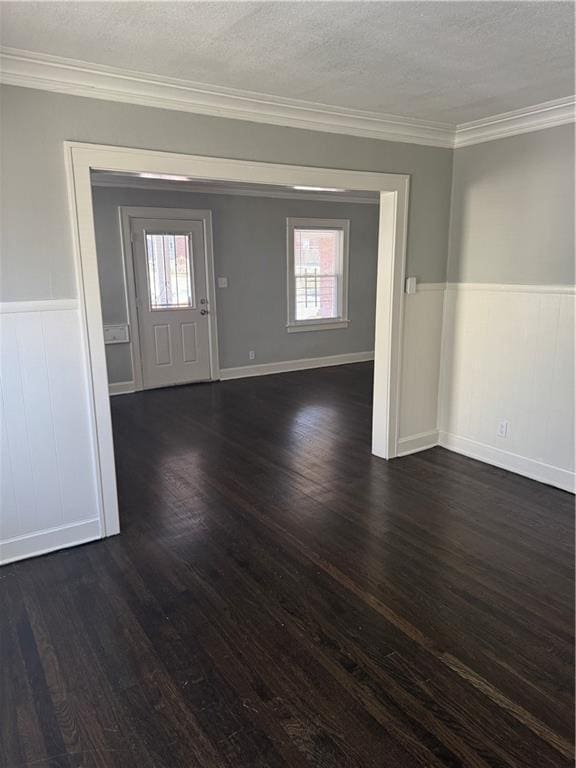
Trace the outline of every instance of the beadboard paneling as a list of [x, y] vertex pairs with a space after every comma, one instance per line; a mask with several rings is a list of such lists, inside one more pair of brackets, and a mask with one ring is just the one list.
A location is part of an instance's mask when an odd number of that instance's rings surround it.
[[0, 562], [29, 556], [100, 536], [99, 511], [85, 361], [80, 332], [80, 317], [77, 302], [16, 302], [13, 312], [9, 303], [0, 307], [0, 385], [1, 389], [0, 418], [2, 440], [1, 483]]
[[[446, 290], [440, 405], [440, 443], [447, 447], [569, 490], [574, 490], [574, 290], [569, 287], [545, 286], [466, 285], [450, 284]], [[505, 420], [510, 423], [506, 438], [497, 436], [498, 423]]]
[[444, 284], [421, 284], [415, 294], [405, 295], [404, 310], [401, 386], [400, 417], [400, 430], [398, 452], [402, 454], [434, 445], [437, 441], [437, 429], [438, 395], [444, 290]]

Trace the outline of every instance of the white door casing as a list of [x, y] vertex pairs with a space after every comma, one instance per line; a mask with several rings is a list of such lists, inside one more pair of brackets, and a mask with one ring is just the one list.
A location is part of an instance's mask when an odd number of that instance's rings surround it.
[[82, 319], [82, 334], [91, 393], [89, 406], [93, 441], [97, 458], [98, 498], [103, 536], [115, 535], [120, 529], [115, 472], [110, 403], [106, 365], [91, 185], [91, 169], [122, 173], [149, 173], [265, 184], [336, 187], [353, 190], [376, 190], [380, 192], [380, 228], [379, 233], [373, 424], [373, 454], [389, 459], [397, 455], [398, 437], [403, 297], [406, 252], [409, 182], [409, 175], [290, 165], [190, 155], [177, 153], [74, 142], [64, 142], [74, 253]]
[[131, 218], [131, 233], [143, 387], [150, 388], [209, 380], [211, 376], [210, 361], [210, 342], [208, 284], [206, 268], [204, 231], [202, 221], [181, 221], [158, 219]]

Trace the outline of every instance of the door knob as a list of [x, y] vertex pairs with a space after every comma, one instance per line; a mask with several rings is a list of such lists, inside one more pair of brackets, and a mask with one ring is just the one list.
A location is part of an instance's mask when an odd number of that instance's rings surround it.
[[208, 310], [206, 309], [201, 309], [200, 312], [201, 315], [206, 315], [208, 314]]

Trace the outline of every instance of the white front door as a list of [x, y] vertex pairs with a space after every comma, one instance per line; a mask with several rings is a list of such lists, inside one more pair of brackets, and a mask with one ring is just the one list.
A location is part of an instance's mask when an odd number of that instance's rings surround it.
[[206, 380], [211, 379], [210, 354], [210, 333], [205, 239], [203, 221], [195, 221], [131, 218], [131, 231], [143, 384], [145, 389]]

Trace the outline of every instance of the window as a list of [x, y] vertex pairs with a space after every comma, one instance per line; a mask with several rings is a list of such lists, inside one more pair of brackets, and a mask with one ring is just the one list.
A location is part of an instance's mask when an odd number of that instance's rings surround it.
[[185, 234], [150, 233], [146, 232], [146, 247], [148, 270], [148, 279], [151, 310], [161, 310], [196, 307], [190, 254], [191, 244], [191, 237]]
[[349, 224], [348, 220], [301, 219], [289, 218], [287, 222], [288, 242], [288, 332], [333, 329], [347, 327], [348, 323], [347, 301]]

